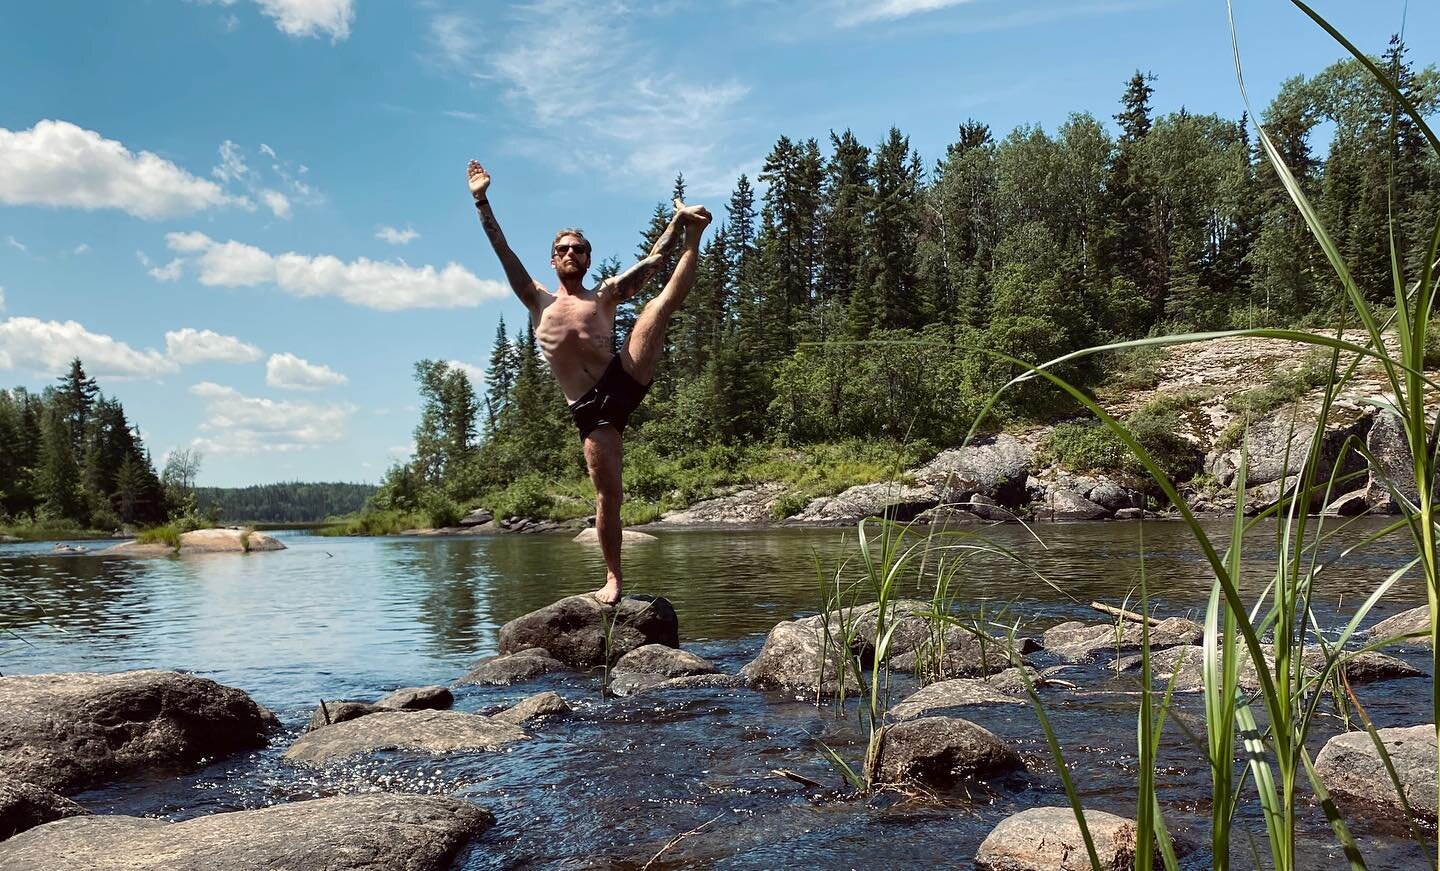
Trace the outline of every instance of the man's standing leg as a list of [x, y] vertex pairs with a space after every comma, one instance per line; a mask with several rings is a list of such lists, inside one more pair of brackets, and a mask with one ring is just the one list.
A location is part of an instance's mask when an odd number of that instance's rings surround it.
[[594, 429], [584, 440], [583, 452], [592, 483], [596, 492], [596, 529], [606, 568], [606, 584], [594, 593], [595, 598], [603, 604], [614, 604], [621, 598], [623, 581], [621, 565], [622, 531], [620, 513], [622, 499], [622, 443], [620, 434], [613, 426], [605, 425]]

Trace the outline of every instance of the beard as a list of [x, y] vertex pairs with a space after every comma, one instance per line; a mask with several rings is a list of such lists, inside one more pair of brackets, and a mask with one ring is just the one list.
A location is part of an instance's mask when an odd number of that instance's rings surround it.
[[567, 263], [562, 261], [555, 266], [556, 272], [561, 279], [582, 278], [588, 273], [588, 264], [581, 263], [577, 262], [573, 263]]

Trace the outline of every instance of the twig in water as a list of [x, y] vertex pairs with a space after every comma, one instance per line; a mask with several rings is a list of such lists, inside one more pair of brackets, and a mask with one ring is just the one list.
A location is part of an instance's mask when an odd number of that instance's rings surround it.
[[1099, 602], [1091, 602], [1090, 607], [1095, 610], [1133, 622], [1144, 622], [1153, 627], [1160, 625], [1163, 621], [1157, 618], [1146, 616], [1138, 613], [1115, 607]]
[[775, 776], [783, 777], [810, 788], [821, 788], [822, 785], [818, 782], [788, 769], [773, 769], [770, 773]]
[[323, 697], [320, 701], [320, 706], [326, 725], [331, 725], [332, 721]]
[[691, 830], [678, 834], [668, 842], [642, 867], [641, 871], [648, 871], [661, 857], [665, 853], [686, 838], [699, 833], [712, 824], [726, 815], [722, 813]]

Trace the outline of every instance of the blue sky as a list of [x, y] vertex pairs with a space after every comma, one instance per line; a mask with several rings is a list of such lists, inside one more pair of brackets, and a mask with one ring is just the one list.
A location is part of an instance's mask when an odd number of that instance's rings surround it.
[[[494, 175], [491, 197], [507, 236], [534, 276], [549, 283], [547, 244], [558, 226], [583, 226], [601, 256], [633, 257], [640, 232], [677, 172], [685, 173], [693, 201], [720, 207], [740, 172], [754, 174], [776, 137], [820, 138], [847, 127], [871, 145], [897, 125], [931, 166], [966, 117], [987, 122], [1001, 135], [1022, 122], [1054, 129], [1071, 111], [1088, 111], [1109, 122], [1127, 78], [1137, 67], [1156, 74], [1154, 108], [1240, 115], [1224, 3], [1219, 0], [640, 0], [512, 3], [433, 0], [52, 0], [4, 6], [0, 22], [0, 384], [42, 388], [77, 355], [139, 425], [159, 464], [170, 449], [193, 446], [204, 453], [201, 484], [227, 486], [283, 480], [375, 480], [408, 449], [417, 413], [411, 366], [420, 357], [456, 361], [479, 379], [501, 315], [513, 332], [524, 320], [476, 221], [463, 181], [466, 160], [478, 157]], [[1316, 72], [1341, 56], [1338, 47], [1284, 0], [1243, 0], [1236, 14], [1251, 95], [1262, 107], [1285, 77]], [[1316, 3], [1358, 44], [1377, 53], [1408, 12], [1399, 0]], [[1415, 62], [1432, 63], [1440, 43], [1440, 3], [1413, 3], [1404, 24]]]

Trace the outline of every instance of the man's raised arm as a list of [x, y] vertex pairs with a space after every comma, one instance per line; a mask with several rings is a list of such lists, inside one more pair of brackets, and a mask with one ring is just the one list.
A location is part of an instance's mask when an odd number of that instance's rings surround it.
[[665, 260], [683, 240], [682, 228], [685, 222], [681, 210], [685, 207], [678, 198], [674, 201], [676, 210], [670, 222], [654, 244], [649, 254], [625, 272], [608, 281], [615, 302], [622, 302], [634, 296], [644, 285], [664, 264]]
[[517, 296], [533, 315], [541, 308], [541, 296], [546, 290], [531, 278], [521, 262], [509, 246], [490, 207], [487, 194], [491, 179], [489, 174], [477, 161], [471, 160], [468, 167], [469, 186], [483, 227], [501, 263], [509, 283]]

